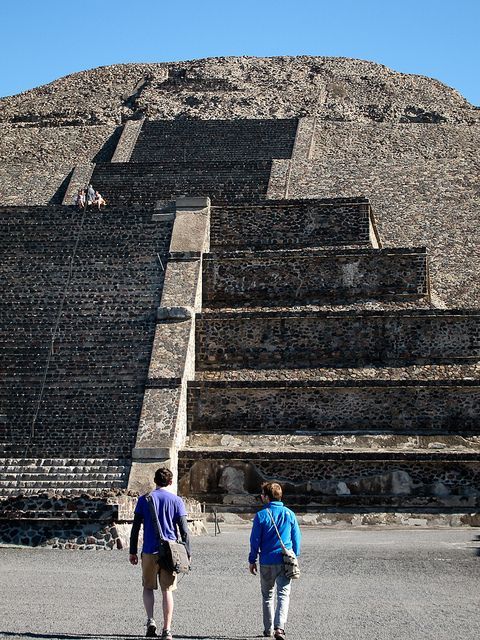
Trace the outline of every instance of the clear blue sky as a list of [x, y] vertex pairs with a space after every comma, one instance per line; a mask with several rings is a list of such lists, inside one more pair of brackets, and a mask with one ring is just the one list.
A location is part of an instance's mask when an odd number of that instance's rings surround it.
[[2, 67], [0, 77], [0, 96], [11, 95], [46, 83], [70, 73], [99, 66], [125, 62], [161, 62], [217, 56], [247, 55], [251, 56], [308, 55], [354, 57], [378, 62], [398, 71], [432, 76], [457, 89], [475, 105], [480, 105], [480, 0], [150, 0], [2, 0], [0, 16], [0, 56]]

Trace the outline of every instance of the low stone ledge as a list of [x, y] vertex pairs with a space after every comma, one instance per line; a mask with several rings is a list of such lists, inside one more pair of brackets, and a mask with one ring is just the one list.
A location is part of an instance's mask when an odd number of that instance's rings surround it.
[[185, 460], [223, 460], [238, 460], [242, 462], [250, 460], [271, 461], [291, 460], [339, 461], [369, 461], [381, 463], [385, 461], [401, 462], [406, 461], [458, 462], [477, 463], [480, 474], [480, 463], [478, 451], [449, 451], [443, 450], [415, 451], [408, 451], [402, 450], [398, 451], [362, 451], [345, 449], [338, 451], [323, 451], [317, 450], [313, 451], [297, 450], [293, 451], [269, 450], [244, 450], [208, 449], [208, 456], [205, 455], [205, 449], [199, 450], [185, 449], [180, 452], [180, 459]]
[[235, 310], [234, 314], [228, 311], [211, 311], [197, 314], [197, 319], [221, 319], [230, 320], [234, 318], [318, 318], [342, 318], [349, 317], [356, 318], [361, 317], [365, 318], [384, 317], [410, 317], [414, 318], [433, 317], [476, 317], [480, 318], [480, 309], [439, 309], [429, 308], [427, 309], [397, 309], [393, 311], [385, 310], [364, 310], [366, 309], [351, 311], [289, 311], [283, 310], [253, 311]]
[[346, 256], [381, 255], [426, 255], [428, 252], [425, 246], [400, 248], [392, 247], [377, 249], [362, 246], [353, 248], [332, 247], [331, 249], [326, 249], [322, 247], [314, 248], [303, 248], [299, 254], [299, 250], [291, 249], [284, 249], [274, 252], [267, 250], [243, 250], [232, 252], [211, 252], [204, 254], [203, 261], [207, 262], [221, 260], [232, 260], [245, 261], [253, 258], [257, 259], [264, 258], [276, 258], [281, 259], [300, 256], [305, 258], [310, 257]]
[[210, 205], [210, 197], [191, 197], [185, 196], [177, 198], [176, 203], [176, 211], [183, 211], [185, 210], [190, 211], [194, 211], [197, 213], [209, 207]]
[[313, 388], [380, 388], [384, 389], [393, 388], [417, 388], [422, 387], [431, 388], [480, 388], [480, 380], [453, 379], [445, 380], [381, 380], [369, 379], [367, 380], [273, 380], [269, 381], [259, 380], [220, 380], [188, 381], [188, 388], [195, 389], [251, 389]]
[[[326, 510], [314, 513], [302, 511], [296, 511], [297, 520], [302, 527], [309, 526], [327, 528], [367, 528], [371, 526], [391, 527], [396, 528], [400, 527], [411, 528], [445, 528], [468, 527], [480, 527], [480, 513], [467, 513], [459, 512], [449, 513], [413, 511], [409, 512], [389, 511], [361, 511], [345, 512], [339, 511], [335, 512]], [[215, 505], [216, 517], [214, 513], [207, 512], [205, 521], [212, 523], [216, 521], [222, 524], [238, 526], [243, 524], [250, 527], [255, 514], [254, 512], [234, 512], [230, 506], [222, 505]]]

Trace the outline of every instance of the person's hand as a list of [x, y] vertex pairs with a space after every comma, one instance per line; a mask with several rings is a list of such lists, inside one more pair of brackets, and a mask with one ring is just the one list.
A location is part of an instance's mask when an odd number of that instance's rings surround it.
[[255, 563], [251, 564], [249, 564], [249, 570], [252, 575], [257, 575], [257, 564]]
[[129, 557], [129, 562], [133, 565], [137, 565], [138, 563], [138, 555], [136, 554], [130, 554]]

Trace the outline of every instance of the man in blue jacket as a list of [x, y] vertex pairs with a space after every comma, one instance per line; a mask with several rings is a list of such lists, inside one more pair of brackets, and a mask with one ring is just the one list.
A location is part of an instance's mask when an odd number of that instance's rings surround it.
[[[300, 550], [301, 534], [295, 514], [283, 505], [282, 498], [283, 493], [280, 484], [272, 482], [262, 485], [261, 499], [265, 506], [257, 513], [254, 519], [250, 540], [249, 569], [253, 575], [257, 575], [257, 557], [260, 551], [260, 574], [263, 611], [264, 636], [281, 640], [285, 639], [285, 629], [288, 613], [291, 583], [291, 579], [287, 578], [284, 570], [281, 544], [272, 519], [274, 520], [284, 545], [288, 549], [292, 549], [298, 557]], [[275, 586], [277, 594], [277, 602], [274, 615], [274, 606]]]

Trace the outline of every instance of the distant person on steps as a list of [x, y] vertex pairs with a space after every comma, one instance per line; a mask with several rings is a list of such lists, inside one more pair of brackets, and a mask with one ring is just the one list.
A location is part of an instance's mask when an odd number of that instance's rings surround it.
[[91, 183], [90, 185], [89, 183], [86, 196], [87, 200], [87, 205], [90, 206], [94, 203], [95, 197], [95, 191]]
[[98, 206], [99, 211], [100, 210], [102, 206], [106, 206], [106, 201], [98, 191], [95, 191], [95, 195], [94, 199], [93, 204]]

